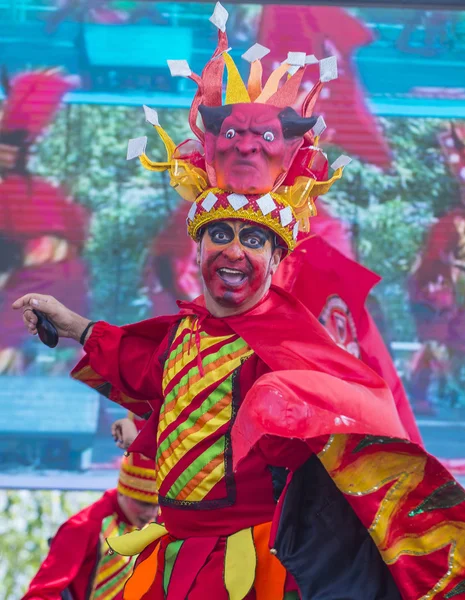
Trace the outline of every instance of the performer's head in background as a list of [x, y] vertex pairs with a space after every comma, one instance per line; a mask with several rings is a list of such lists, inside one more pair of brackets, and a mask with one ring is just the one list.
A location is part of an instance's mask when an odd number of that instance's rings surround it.
[[446, 162], [451, 172], [457, 179], [460, 192], [460, 202], [465, 205], [465, 127], [451, 123], [448, 131], [441, 133], [438, 137], [441, 148]]
[[158, 498], [155, 482], [156, 477], [154, 468], [153, 461], [137, 453], [132, 453], [124, 456], [121, 465], [118, 483], [118, 500], [120, 507], [131, 524], [139, 528], [143, 527], [147, 524], [156, 520], [159, 511]]
[[21, 73], [10, 79], [3, 68], [1, 82], [5, 97], [0, 116], [0, 172], [14, 172], [20, 174], [26, 173], [30, 147], [43, 132], [53, 119], [65, 94], [77, 85], [78, 81], [75, 77], [63, 75], [58, 69], [46, 69]]

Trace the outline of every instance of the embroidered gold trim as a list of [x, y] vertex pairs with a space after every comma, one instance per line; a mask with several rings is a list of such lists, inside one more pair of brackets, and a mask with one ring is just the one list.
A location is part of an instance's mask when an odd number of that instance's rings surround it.
[[[267, 227], [276, 233], [285, 243], [291, 252], [296, 246], [292, 231], [288, 227], [284, 227], [279, 220], [268, 215], [264, 215], [260, 211], [256, 211], [250, 208], [242, 208], [235, 210], [231, 207], [227, 208], [221, 207], [217, 209], [214, 208], [208, 212], [198, 213], [195, 215], [193, 220], [188, 222], [188, 233], [193, 240], [197, 242], [197, 236], [199, 229], [208, 223], [218, 220], [231, 219], [240, 219], [250, 221]], [[213, 188], [207, 190], [200, 195], [196, 201], [197, 205], [201, 203], [208, 193], [219, 194], [225, 194], [225, 191], [218, 188]], [[283, 208], [288, 206], [278, 194], [270, 193], [271, 197]], [[291, 208], [295, 220], [295, 215], [291, 206]]]

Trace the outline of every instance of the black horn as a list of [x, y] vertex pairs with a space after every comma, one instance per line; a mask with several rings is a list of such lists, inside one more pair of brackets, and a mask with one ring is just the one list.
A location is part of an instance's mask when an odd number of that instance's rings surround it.
[[204, 105], [200, 105], [199, 109], [206, 131], [216, 136], [218, 136], [221, 130], [222, 124], [226, 117], [230, 115], [232, 111], [232, 105], [219, 106], [215, 107], [211, 107]]
[[290, 107], [287, 107], [278, 114], [282, 127], [283, 136], [285, 139], [303, 137], [309, 130], [313, 128], [317, 121], [317, 117], [307, 117], [309, 118], [302, 117], [294, 110]]

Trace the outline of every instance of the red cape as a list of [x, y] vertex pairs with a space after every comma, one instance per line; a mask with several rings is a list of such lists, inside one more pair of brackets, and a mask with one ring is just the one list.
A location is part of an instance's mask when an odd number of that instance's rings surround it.
[[334, 311], [336, 318], [342, 319], [340, 339], [335, 340], [347, 348], [352, 344], [358, 349], [359, 358], [385, 380], [392, 392], [401, 421], [412, 441], [422, 444], [422, 440], [408, 399], [389, 352], [377, 327], [365, 306], [368, 295], [381, 278], [371, 271], [343, 254], [318, 235], [308, 237], [300, 243], [294, 251], [280, 266], [274, 280], [277, 285], [281, 286], [297, 298], [330, 330], [335, 329], [334, 324], [328, 323], [331, 316], [331, 304], [337, 305], [341, 299], [343, 311]]

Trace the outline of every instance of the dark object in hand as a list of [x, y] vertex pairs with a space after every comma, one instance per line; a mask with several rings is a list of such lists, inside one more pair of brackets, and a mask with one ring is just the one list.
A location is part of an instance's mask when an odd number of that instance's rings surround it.
[[59, 340], [59, 336], [56, 328], [54, 324], [41, 312], [33, 308], [33, 312], [36, 316], [38, 320], [36, 327], [40, 339], [47, 347], [53, 348], [57, 346]]

